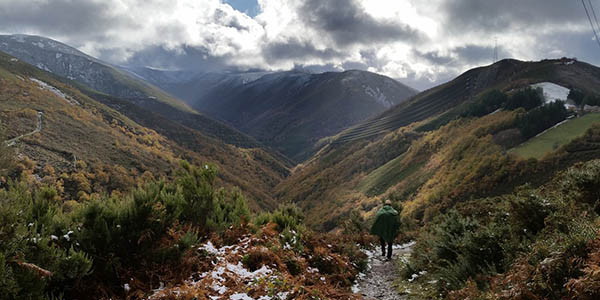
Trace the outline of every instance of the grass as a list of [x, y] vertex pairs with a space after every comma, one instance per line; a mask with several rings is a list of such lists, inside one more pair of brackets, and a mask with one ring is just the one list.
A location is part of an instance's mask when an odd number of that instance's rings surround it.
[[416, 171], [422, 166], [422, 163], [411, 164], [405, 167], [403, 166], [402, 162], [405, 155], [402, 154], [372, 172], [359, 184], [358, 189], [366, 194], [370, 196], [378, 195], [384, 193], [388, 188], [414, 173]]
[[510, 150], [510, 152], [524, 158], [533, 158], [540, 159], [545, 155], [552, 152], [562, 146], [566, 144], [575, 138], [584, 134], [587, 129], [591, 127], [594, 123], [600, 122], [600, 113], [590, 113], [581, 117], [570, 120], [537, 136], [522, 144]]

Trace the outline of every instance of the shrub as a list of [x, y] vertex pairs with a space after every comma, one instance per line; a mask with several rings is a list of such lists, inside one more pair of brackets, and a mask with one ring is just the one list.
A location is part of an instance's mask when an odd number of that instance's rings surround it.
[[294, 204], [288, 204], [280, 207], [271, 214], [271, 221], [277, 224], [278, 228], [280, 232], [286, 229], [297, 231], [299, 231], [300, 227], [303, 223], [304, 219], [304, 215], [300, 209]]
[[420, 271], [425, 270], [429, 272], [431, 276], [437, 279], [436, 286], [438, 292], [443, 293], [462, 288], [469, 278], [476, 279], [478, 284], [486, 284], [477, 276], [493, 274], [504, 270], [505, 262], [505, 257], [503, 241], [508, 239], [504, 236], [508, 231], [503, 224], [493, 223], [483, 225], [473, 218], [464, 217], [455, 210], [451, 210], [426, 232], [420, 235], [412, 255], [403, 273], [405, 277]]
[[561, 101], [554, 101], [554, 102], [547, 104], [532, 110], [520, 118], [517, 122], [517, 126], [523, 136], [528, 139], [566, 119], [568, 114], [563, 102]]
[[461, 117], [471, 117], [469, 116], [480, 117], [489, 114], [502, 107], [502, 105], [506, 103], [508, 99], [507, 95], [498, 90], [492, 90], [487, 92], [481, 96], [474, 102], [467, 106], [464, 111], [461, 115]]
[[514, 110], [521, 107], [526, 110], [530, 110], [543, 104], [544, 101], [543, 96], [543, 92], [541, 88], [533, 89], [529, 87], [528, 88], [520, 90], [515, 93], [510, 97], [509, 97], [504, 106], [505, 109], [510, 110]]
[[573, 101], [576, 105], [581, 105], [583, 102], [585, 95], [582, 91], [575, 89], [571, 89], [568, 94], [567, 99], [569, 99]]

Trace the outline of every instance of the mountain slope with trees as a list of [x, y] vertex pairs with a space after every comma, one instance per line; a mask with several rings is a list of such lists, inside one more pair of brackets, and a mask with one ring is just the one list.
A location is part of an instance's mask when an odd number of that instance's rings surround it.
[[416, 91], [388, 77], [364, 71], [327, 72], [320, 74], [315, 74], [304, 71], [229, 73], [207, 73], [191, 74], [184, 72], [172, 72], [139, 68], [132, 68], [128, 70], [142, 77], [183, 99], [193, 108], [226, 122], [297, 161], [303, 161], [314, 153], [316, 144], [322, 139], [336, 134], [340, 131], [376, 115], [414, 95]]
[[[110, 193], [114, 190], [130, 191], [140, 179], [156, 177], [171, 176], [178, 159], [184, 158], [197, 164], [213, 162], [218, 166], [221, 172], [218, 180], [224, 184], [239, 186], [248, 196], [253, 210], [277, 207], [276, 203], [270, 193], [271, 189], [289, 173], [288, 164], [261, 148], [240, 148], [221, 141], [142, 109], [124, 100], [66, 84], [61, 78], [22, 62], [11, 56], [0, 53], [0, 76], [2, 124], [9, 139], [33, 131], [36, 127], [41, 112], [41, 131], [17, 141], [16, 146], [25, 160], [20, 169], [27, 169], [36, 178], [61, 178], [65, 188], [59, 195], [71, 199], [86, 199], [92, 194]], [[130, 118], [88, 96], [99, 98], [104, 97], [105, 102], [125, 111]]]
[[212, 119], [195, 111], [180, 100], [176, 99], [142, 79], [79, 51], [69, 46], [48, 38], [26, 35], [0, 35], [0, 50], [39, 68], [80, 84], [81, 89], [91, 88], [104, 94], [126, 100], [146, 110], [162, 116], [170, 120], [199, 131], [208, 136], [222, 140], [229, 144], [247, 148], [257, 148], [260, 144], [256, 140], [221, 122]]
[[[549, 60], [538, 62], [521, 62], [514, 60], [505, 60], [490, 66], [468, 71], [451, 82], [421, 93], [375, 118], [342, 133], [303, 166], [297, 168], [292, 175], [278, 186], [277, 195], [280, 199], [296, 203], [305, 210], [313, 225], [326, 230], [333, 229], [356, 208], [365, 218], [371, 215], [381, 198], [390, 197], [404, 204], [403, 215], [412, 223], [425, 223], [464, 199], [504, 193], [524, 183], [542, 184], [555, 172], [569, 166], [575, 162], [596, 158], [600, 153], [595, 140], [595, 127], [590, 129], [586, 135], [573, 141], [541, 160], [529, 160], [510, 155], [506, 151], [539, 132], [565, 119], [568, 113], [562, 104], [542, 104], [539, 94], [529, 88], [530, 84], [547, 81], [595, 94], [599, 92], [596, 84], [600, 79], [600, 69], [582, 62], [565, 63], [565, 60]], [[463, 87], [468, 78], [479, 78], [474, 88], [470, 90]], [[379, 120], [389, 122], [383, 127], [374, 126]], [[528, 101], [537, 102], [532, 108]], [[452, 90], [460, 92], [453, 97]], [[481, 110], [482, 103], [489, 106]], [[402, 117], [411, 116], [405, 122]], [[415, 111], [423, 112], [418, 117]]]

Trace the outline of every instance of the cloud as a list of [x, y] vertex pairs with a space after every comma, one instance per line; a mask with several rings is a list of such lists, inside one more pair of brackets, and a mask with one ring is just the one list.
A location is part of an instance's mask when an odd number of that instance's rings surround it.
[[417, 30], [408, 25], [389, 20], [378, 20], [366, 13], [360, 3], [354, 0], [331, 0], [327, 1], [313, 0], [307, 0], [302, 5], [300, 9], [300, 16], [302, 20], [306, 25], [314, 28], [332, 38], [337, 44], [342, 46], [351, 44], [378, 43], [400, 40], [410, 42], [415, 42], [425, 37]]
[[413, 84], [418, 88], [425, 88], [449, 79], [473, 67], [493, 62], [494, 40], [498, 41], [499, 58], [511, 57], [528, 60], [565, 56], [574, 56], [592, 63], [600, 63], [600, 55], [583, 9], [578, 1], [550, 0], [517, 0], [495, 1], [463, 0], [327, 0], [258, 0], [258, 10], [250, 16], [219, 0], [0, 0], [0, 30], [4, 33], [23, 33], [47, 36], [76, 47], [84, 52], [116, 64], [134, 64], [168, 68], [212, 70], [239, 69], [289, 70], [295, 68], [324, 70], [364, 69], [384, 74]]
[[270, 43], [263, 48], [263, 55], [267, 62], [285, 60], [317, 59], [325, 62], [335, 58], [343, 58], [345, 55], [341, 52], [330, 48], [322, 49], [318, 49], [313, 45], [307, 42], [303, 42], [294, 38], [286, 41]]
[[583, 9], [579, 1], [549, 0], [526, 1], [518, 0], [490, 1], [465, 0], [442, 1], [440, 8], [442, 14], [445, 18], [445, 25], [453, 32], [475, 31], [492, 32], [508, 32], [516, 30], [534, 31], [539, 30], [546, 26], [555, 27], [553, 26], [568, 24], [581, 25]]
[[92, 38], [101, 40], [106, 38], [106, 33], [112, 27], [135, 26], [136, 20], [113, 14], [111, 3], [102, 1], [80, 1], [64, 0], [42, 1], [14, 1], [0, 0], [0, 27], [7, 31], [16, 32], [42, 31], [46, 34], [58, 36], [71, 36], [78, 39]]

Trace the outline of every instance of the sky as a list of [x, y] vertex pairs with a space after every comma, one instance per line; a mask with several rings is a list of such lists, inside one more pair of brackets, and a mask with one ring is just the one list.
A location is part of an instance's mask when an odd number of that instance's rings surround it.
[[[279, 70], [302, 69], [317, 71], [360, 69], [387, 75], [420, 90], [431, 87], [449, 80], [471, 68], [492, 63], [495, 47], [499, 58], [514, 58], [522, 60], [538, 60], [546, 58], [573, 57], [596, 65], [600, 65], [600, 48], [596, 41], [581, 1], [571, 0], [286, 0], [0, 0], [0, 32], [6, 34], [18, 33], [40, 35], [58, 40], [89, 54], [114, 64], [151, 66], [156, 68], [213, 71]], [[584, 0], [596, 25], [593, 13], [600, 12], [600, 1]]]

